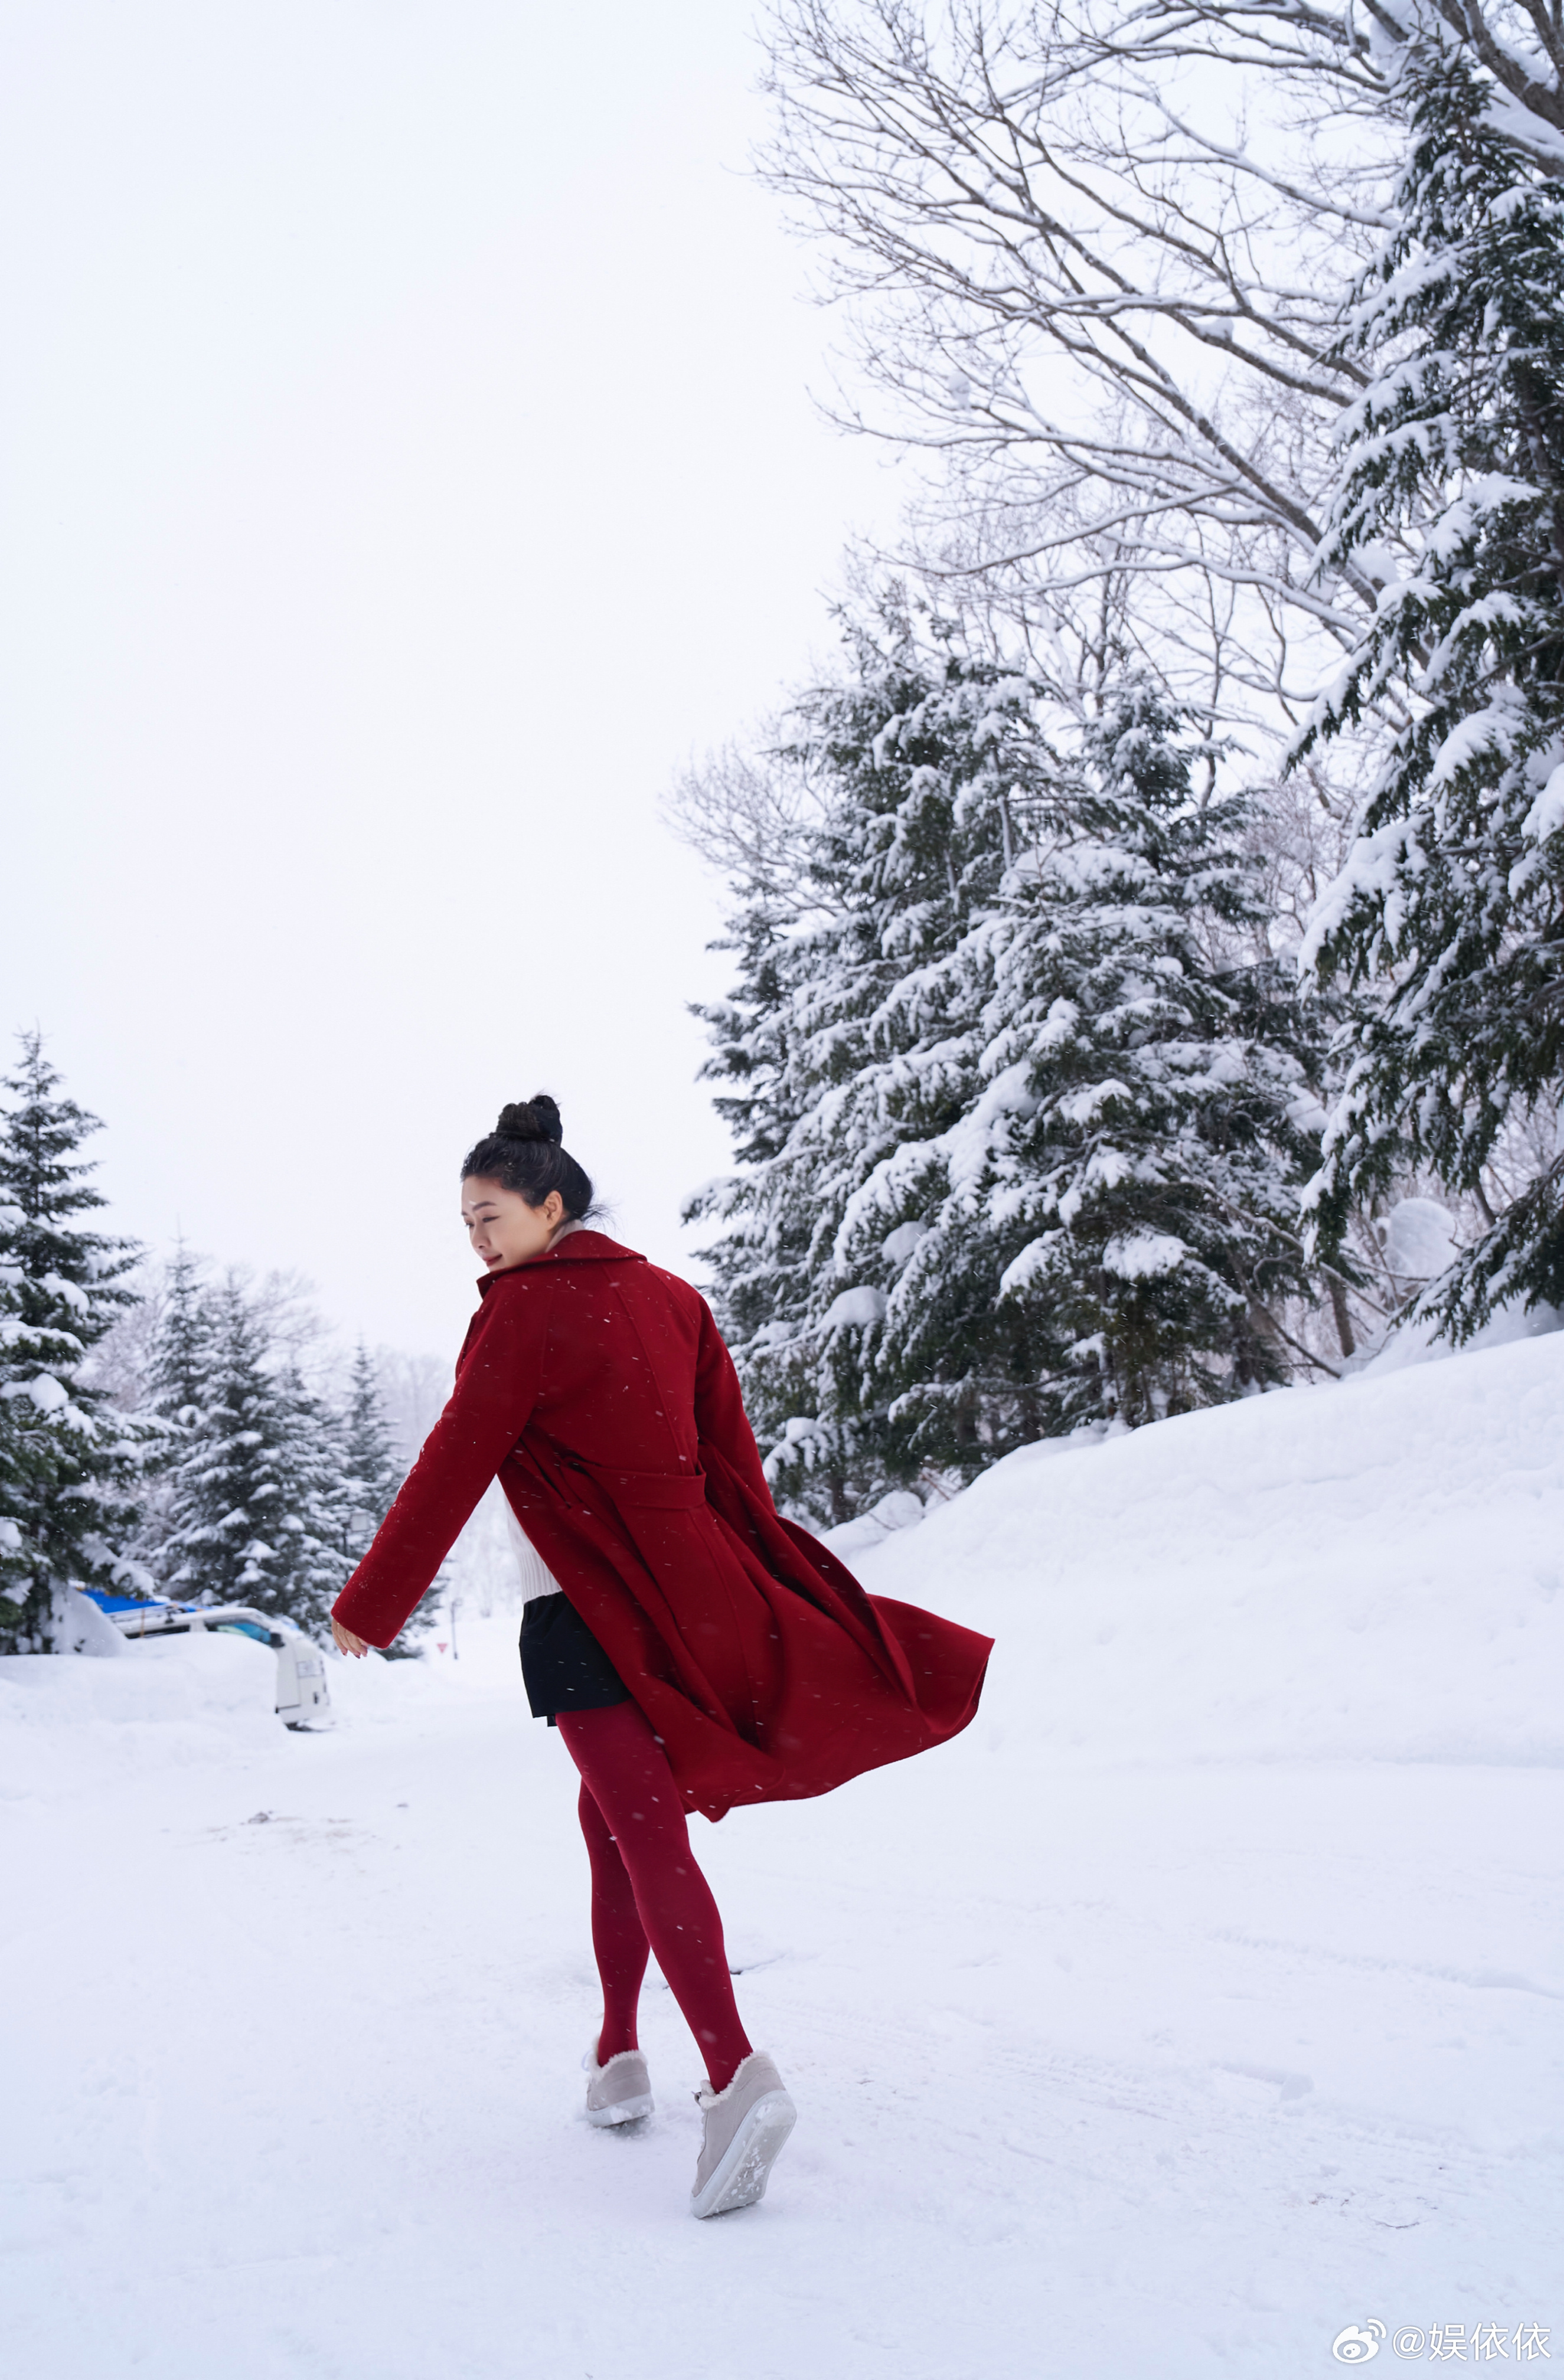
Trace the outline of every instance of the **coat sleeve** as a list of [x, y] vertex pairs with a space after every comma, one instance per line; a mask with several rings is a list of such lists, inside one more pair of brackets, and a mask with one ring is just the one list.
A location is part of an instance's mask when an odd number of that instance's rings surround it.
[[755, 1438], [744, 1409], [740, 1387], [733, 1362], [708, 1306], [702, 1300], [695, 1382], [695, 1419], [699, 1440], [715, 1447], [730, 1467], [768, 1508], [773, 1503]]
[[492, 1289], [466, 1346], [455, 1390], [366, 1555], [333, 1605], [332, 1616], [369, 1643], [384, 1648], [392, 1643], [428, 1587], [480, 1498], [514, 1447], [532, 1411], [540, 1390], [545, 1332], [540, 1302], [522, 1283], [504, 1282]]

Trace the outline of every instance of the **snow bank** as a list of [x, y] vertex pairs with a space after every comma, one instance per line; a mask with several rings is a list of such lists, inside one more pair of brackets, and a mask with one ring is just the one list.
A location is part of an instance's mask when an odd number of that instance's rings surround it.
[[[0, 1801], [102, 1792], [135, 1775], [202, 1764], [223, 1765], [272, 1750], [287, 1732], [275, 1714], [276, 1655], [271, 1648], [238, 1634], [215, 1633], [136, 1641], [113, 1631], [114, 1649], [125, 1658], [109, 1661], [85, 1655], [0, 1657]], [[492, 1625], [462, 1621], [463, 1657], [454, 1659], [431, 1648], [421, 1658], [390, 1661], [374, 1653], [360, 1663], [332, 1657], [327, 1663], [332, 1730], [406, 1730], [458, 1703], [508, 1694], [516, 1677], [515, 1622], [503, 1619]]]
[[124, 1658], [106, 1659], [88, 1654], [0, 1657], [0, 1799], [55, 1799], [61, 1795], [111, 1790], [128, 1775], [158, 1767], [231, 1759], [235, 1751], [266, 1749], [282, 1728], [275, 1714], [276, 1658], [271, 1649], [241, 1636], [216, 1633], [133, 1644], [120, 1638]]
[[1558, 1332], [1564, 1326], [1564, 1312], [1546, 1303], [1524, 1309], [1516, 1302], [1501, 1306], [1460, 1351], [1439, 1335], [1432, 1321], [1407, 1323], [1397, 1329], [1375, 1354], [1355, 1367], [1359, 1378], [1374, 1378], [1415, 1365], [1449, 1361], [1457, 1357]]
[[856, 1564], [863, 1554], [879, 1546], [891, 1532], [921, 1524], [925, 1515], [923, 1500], [910, 1490], [895, 1490], [881, 1499], [876, 1504], [855, 1518], [817, 1535], [848, 1565]]
[[0, 1662], [0, 1850], [8, 1894], [0, 2197], [7, 2211], [6, 2367], [38, 2380], [148, 2372], [159, 2379], [507, 2380], [938, 2380], [1100, 2374], [1109, 2380], [1278, 2380], [1335, 2368], [1330, 2343], [1350, 2325], [1552, 2324], [1557, 2355], [1564, 1778], [1543, 1689], [1558, 1649], [1564, 1336], [1551, 1336], [1081, 1444], [1032, 1448], [917, 1527], [910, 1498], [854, 1559], [869, 1586], [971, 1618], [999, 1640], [984, 1708], [957, 1742], [814, 1802], [742, 1811], [694, 1836], [722, 1907], [747, 2028], [779, 2057], [801, 2116], [764, 2205], [713, 2227], [689, 2220], [700, 2054], [654, 1975], [641, 2010], [658, 2112], [629, 2139], [587, 2129], [579, 2061], [597, 2017], [574, 1771], [559, 1738], [526, 1716], [510, 1615], [459, 1623], [460, 1656], [330, 1666], [336, 1729], [290, 1735], [270, 1715], [266, 1648], [214, 1637], [93, 1658]]
[[1548, 1687], [1564, 1656], [1564, 1338], [1554, 1334], [1330, 1387], [1296, 1390], [1179, 1419], [1075, 1451], [1054, 1444], [1019, 1451], [947, 1507], [855, 1557], [869, 1590], [947, 1610], [997, 1637], [985, 1716], [1024, 1730], [1036, 1753], [1085, 1752], [1097, 1758], [1322, 1758], [1556, 1764], [1564, 1759], [1564, 1711]]

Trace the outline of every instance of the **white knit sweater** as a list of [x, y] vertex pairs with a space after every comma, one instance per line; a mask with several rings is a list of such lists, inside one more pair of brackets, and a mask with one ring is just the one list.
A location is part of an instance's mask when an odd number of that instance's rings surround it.
[[507, 1500], [505, 1510], [507, 1524], [516, 1560], [523, 1601], [562, 1593], [561, 1587], [543, 1561]]

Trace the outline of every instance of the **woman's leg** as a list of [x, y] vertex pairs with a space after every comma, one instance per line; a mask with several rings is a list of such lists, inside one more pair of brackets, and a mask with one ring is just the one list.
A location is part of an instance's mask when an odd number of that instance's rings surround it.
[[637, 1704], [630, 1701], [599, 1709], [558, 1714], [557, 1728], [627, 1872], [641, 1926], [705, 2058], [712, 2089], [723, 2091], [751, 2049], [734, 2002], [718, 1911], [690, 1848], [686, 1822], [666, 1757]]
[[593, 1942], [604, 1994], [604, 2015], [595, 2055], [601, 2067], [615, 2054], [638, 2048], [637, 2014], [640, 1990], [650, 1953], [647, 1937], [637, 1912], [633, 1889], [613, 1836], [584, 1780], [580, 1788], [579, 1816], [591, 1864]]

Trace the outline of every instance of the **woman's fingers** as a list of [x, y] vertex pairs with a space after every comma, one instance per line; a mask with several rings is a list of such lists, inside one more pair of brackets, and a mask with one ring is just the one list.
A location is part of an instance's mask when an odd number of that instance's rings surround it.
[[334, 1640], [339, 1651], [353, 1658], [362, 1658], [368, 1650], [366, 1642], [334, 1618], [331, 1622]]

